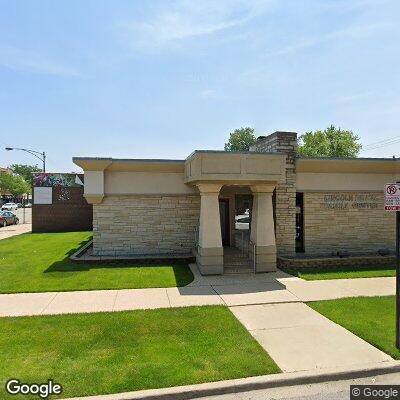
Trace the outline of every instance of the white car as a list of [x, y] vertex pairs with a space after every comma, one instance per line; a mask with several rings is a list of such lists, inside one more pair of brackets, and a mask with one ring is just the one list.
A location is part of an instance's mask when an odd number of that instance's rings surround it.
[[5, 203], [1, 208], [2, 211], [11, 211], [16, 210], [18, 209], [18, 205], [15, 203], [9, 202], [11, 203]]

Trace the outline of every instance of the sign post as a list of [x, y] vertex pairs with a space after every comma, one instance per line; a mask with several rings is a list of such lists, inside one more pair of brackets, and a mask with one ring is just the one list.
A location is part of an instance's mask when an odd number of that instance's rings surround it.
[[396, 347], [400, 350], [400, 184], [398, 181], [397, 183], [385, 184], [385, 210], [391, 212], [396, 212]]

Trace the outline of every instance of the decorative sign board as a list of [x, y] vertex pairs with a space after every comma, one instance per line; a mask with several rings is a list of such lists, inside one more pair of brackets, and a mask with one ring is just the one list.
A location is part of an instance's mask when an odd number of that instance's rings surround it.
[[34, 204], [52, 204], [52, 194], [53, 188], [51, 187], [34, 187], [33, 200], [34, 198]]
[[396, 183], [385, 184], [385, 196], [384, 207], [386, 211], [400, 211], [400, 184]]

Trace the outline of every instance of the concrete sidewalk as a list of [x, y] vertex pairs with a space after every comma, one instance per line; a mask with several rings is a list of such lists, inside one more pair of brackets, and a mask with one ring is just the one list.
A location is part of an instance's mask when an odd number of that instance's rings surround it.
[[305, 305], [303, 301], [328, 299], [343, 297], [389, 295], [395, 293], [395, 278], [380, 278], [324, 281], [304, 281], [281, 272], [265, 274], [207, 277], [201, 276], [195, 265], [190, 265], [196, 278], [190, 285], [180, 288], [169, 288], [106, 290], [63, 292], [9, 294], [0, 295], [0, 316], [12, 316], [58, 314], [179, 307], [199, 305], [226, 305], [275, 361], [282, 371], [289, 373], [304, 371], [323, 371], [329, 369], [340, 369], [363, 368], [370, 366], [380, 366], [393, 361], [392, 358]]
[[32, 224], [28, 223], [26, 224], [11, 225], [9, 226], [0, 228], [0, 240], [25, 233], [31, 232], [32, 228]]
[[394, 360], [392, 358], [342, 327], [329, 320], [303, 303], [282, 303], [280, 304], [256, 305], [233, 307], [229, 308], [275, 361], [283, 372], [294, 372], [316, 370], [321, 370], [329, 368], [350, 368], [365, 367]]
[[395, 278], [375, 278], [322, 281], [304, 281], [279, 271], [275, 273], [248, 275], [215, 276], [207, 277], [200, 275], [195, 265], [190, 265], [196, 279], [186, 287], [176, 288], [132, 289], [34, 293], [0, 294], [0, 316], [14, 316], [92, 312], [113, 311], [207, 305], [221, 304], [233, 307], [246, 305], [292, 303], [346, 297], [365, 296], [378, 296], [395, 294]]

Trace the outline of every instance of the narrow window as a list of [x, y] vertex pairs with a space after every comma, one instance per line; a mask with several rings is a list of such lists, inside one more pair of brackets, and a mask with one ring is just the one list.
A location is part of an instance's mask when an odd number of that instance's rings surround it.
[[296, 244], [296, 252], [301, 253], [305, 252], [304, 243], [304, 198], [303, 193], [298, 192], [297, 194], [296, 192]]

